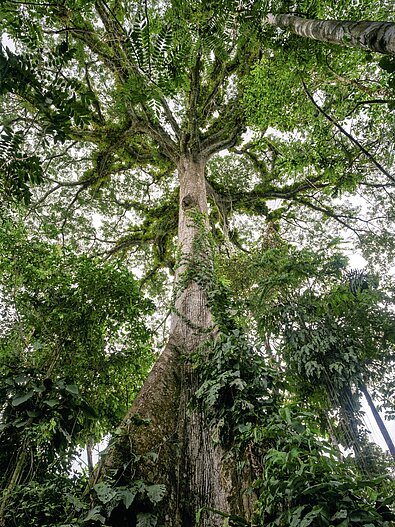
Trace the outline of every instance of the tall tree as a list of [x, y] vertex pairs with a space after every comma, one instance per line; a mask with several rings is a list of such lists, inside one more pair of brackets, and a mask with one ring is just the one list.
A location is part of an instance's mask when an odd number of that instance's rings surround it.
[[[302, 109], [279, 108], [271, 116], [267, 105], [262, 115], [256, 106], [271, 98], [270, 67], [281, 59], [284, 45], [273, 35], [262, 34], [261, 22], [267, 14], [265, 3], [183, 1], [132, 3], [68, 0], [64, 2], [3, 2], [4, 26], [9, 36], [18, 42], [18, 50], [3, 49], [1, 57], [1, 93], [4, 97], [4, 132], [2, 138], [7, 146], [24, 134], [22, 174], [35, 174], [53, 185], [36, 202], [36, 211], [60, 189], [78, 189], [69, 203], [61, 212], [61, 236], [67, 239], [67, 223], [84, 190], [105, 194], [116, 177], [123, 194], [121, 202], [115, 194], [112, 204], [124, 206], [135, 220], [120, 239], [113, 240], [112, 255], [140, 245], [151, 246], [154, 259], [146, 277], [166, 265], [175, 271], [174, 300], [168, 342], [125, 419], [101, 466], [102, 476], [115, 471], [123, 484], [133, 478], [166, 486], [167, 497], [158, 510], [159, 523], [170, 526], [195, 525], [197, 513], [205, 507], [227, 514], [250, 515], [252, 502], [242, 492], [251, 483], [247, 473], [238, 482], [231, 462], [226, 461], [224, 446], [211, 441], [215, 430], [207, 425], [204, 407], [189, 411], [192, 396], [199, 386], [199, 377], [189, 358], [215, 338], [221, 320], [216, 307], [218, 296], [209, 231], [210, 222], [215, 239], [241, 244], [228, 219], [234, 210], [263, 215], [274, 221], [294, 206], [302, 206], [335, 219], [341, 226], [353, 226], [353, 216], [336, 210], [323, 199], [361, 184], [384, 185], [368, 179], [372, 155], [361, 160], [359, 142], [348, 145], [334, 135], [332, 126], [317, 120], [316, 107], [309, 101], [301, 82], [297, 82], [296, 97], [303, 100]], [[245, 166], [245, 179], [234, 186], [229, 199], [230, 178], [208, 163], [214, 155], [231, 149], [236, 160], [224, 169], [239, 174]], [[26, 189], [15, 166], [12, 147], [4, 147], [3, 179], [11, 188]], [[147, 505], [143, 502], [130, 521], [125, 510], [116, 510], [109, 521], [114, 525], [141, 520]], [[289, 137], [271, 139], [262, 133], [273, 124], [282, 132], [303, 132], [304, 137], [291, 142]], [[328, 95], [341, 100], [347, 81], [334, 88], [332, 74], [327, 71]], [[324, 62], [306, 64], [305, 72], [313, 75], [314, 88], [320, 96], [319, 83], [313, 73], [325, 69]], [[295, 66], [290, 72], [275, 70], [273, 76], [288, 77], [286, 87], [294, 90]], [[219, 516], [210, 511], [199, 519], [202, 526], [219, 524]], [[261, 128], [261, 133], [249, 143], [244, 137], [248, 124]], [[272, 199], [284, 200], [284, 207], [271, 213], [266, 203]], [[157, 194], [149, 202], [143, 193], [153, 185]], [[72, 180], [60, 177], [71, 169], [76, 174]], [[84, 215], [75, 214], [71, 221], [87, 222]], [[301, 43], [299, 62], [309, 53]], [[352, 177], [344, 173], [343, 164], [348, 163]], [[125, 197], [126, 186], [133, 194]], [[308, 144], [317, 150], [306, 152]]]

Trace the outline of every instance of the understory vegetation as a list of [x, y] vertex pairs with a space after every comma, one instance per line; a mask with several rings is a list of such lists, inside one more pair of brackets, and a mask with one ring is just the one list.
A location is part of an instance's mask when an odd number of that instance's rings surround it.
[[[224, 266], [224, 255], [216, 255], [214, 267], [194, 262], [194, 279], [210, 286], [209, 302], [216, 303], [217, 332], [191, 356], [181, 358], [199, 373], [200, 385], [191, 402], [189, 411], [203, 410], [214, 443], [222, 444], [234, 477], [246, 482], [242, 498], [253, 500], [253, 516], [247, 518], [212, 510], [226, 525], [305, 526], [391, 526], [395, 519], [392, 509], [394, 500], [393, 461], [371, 442], [361, 419], [359, 385], [368, 383], [382, 399], [383, 407], [392, 410], [393, 376], [384, 383], [395, 340], [392, 293], [381, 288], [377, 277], [347, 271], [347, 259], [333, 247], [331, 254], [318, 254], [277, 241], [274, 247], [260, 248], [244, 258], [245, 285], [243, 302], [235, 301], [232, 266]], [[24, 228], [3, 217], [1, 251], [2, 289], [10, 300], [6, 307], [1, 342], [2, 364], [2, 391], [1, 458], [5, 508], [2, 513], [7, 525], [44, 527], [112, 525], [128, 511], [138, 527], [158, 525], [155, 511], [167, 494], [164, 485], [136, 479], [125, 484], [119, 471], [98, 482], [88, 469], [75, 471], [74, 463], [82, 445], [92, 444], [115, 426], [114, 438], [125, 432], [115, 430], [152, 362], [147, 329], [141, 317], [152, 312], [152, 302], [141, 297], [129, 271], [100, 263], [30, 238]], [[155, 462], [159, 452], [146, 452], [146, 457]], [[140, 462], [138, 456], [127, 461], [132, 466]], [[208, 509], [198, 511], [198, 522]], [[142, 418], [138, 426], [148, 425]]]

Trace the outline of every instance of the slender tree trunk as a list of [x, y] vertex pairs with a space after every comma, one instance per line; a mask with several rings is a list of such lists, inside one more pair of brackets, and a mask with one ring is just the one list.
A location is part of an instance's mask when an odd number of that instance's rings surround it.
[[93, 456], [93, 443], [91, 438], [90, 437], [86, 445], [87, 464], [88, 468], [88, 473], [91, 477], [94, 471]]
[[392, 456], [395, 461], [395, 446], [381, 417], [365, 385], [361, 384], [359, 388], [365, 397], [372, 413], [378, 426], [383, 437]]
[[269, 14], [263, 22], [283, 29], [287, 29], [301, 36], [338, 45], [363, 49], [385, 54], [395, 54], [395, 23], [388, 22], [368, 21], [315, 20], [302, 18], [297, 16], [282, 14], [277, 15]]
[[14, 490], [16, 486], [20, 483], [23, 473], [27, 456], [26, 446], [26, 442], [24, 441], [18, 453], [17, 462], [11, 477], [7, 485], [4, 489], [2, 493], [0, 504], [0, 527], [6, 527], [6, 521], [4, 517], [7, 507], [8, 501]]
[[[121, 482], [126, 483], [132, 479], [140, 479], [152, 483], [166, 485], [167, 493], [160, 511], [159, 525], [170, 527], [193, 527], [196, 523], [196, 513], [204, 506], [228, 512], [231, 482], [223, 467], [221, 449], [214, 446], [202, 412], [196, 411], [191, 413], [188, 408], [190, 398], [198, 385], [197, 375], [185, 358], [208, 339], [212, 338], [213, 324], [205, 290], [194, 279], [194, 265], [211, 265], [211, 260], [201, 236], [206, 225], [207, 201], [203, 161], [185, 157], [178, 162], [178, 171], [180, 183], [180, 204], [178, 237], [181, 260], [176, 276], [176, 290], [175, 311], [172, 318], [169, 342], [157, 361], [121, 427], [123, 438], [117, 440], [109, 448], [102, 465], [101, 473], [116, 469]], [[204, 513], [198, 527], [212, 527], [221, 523], [214, 515]], [[124, 512], [123, 518], [114, 517], [111, 524], [118, 527], [134, 525], [133, 519], [127, 519]], [[159, 456], [150, 456], [149, 452], [154, 452]], [[138, 463], [132, 462], [139, 455]]]

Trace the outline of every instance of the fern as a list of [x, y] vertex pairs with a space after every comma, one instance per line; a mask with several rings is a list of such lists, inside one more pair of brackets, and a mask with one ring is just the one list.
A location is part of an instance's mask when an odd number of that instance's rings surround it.
[[42, 183], [43, 179], [43, 171], [40, 159], [35, 155], [24, 154], [23, 150], [24, 134], [20, 131], [14, 131], [8, 127], [4, 127], [0, 134], [0, 191], [3, 196], [29, 203], [31, 195], [29, 186]]
[[134, 54], [134, 57], [141, 71], [145, 73], [149, 73], [150, 67], [150, 40], [148, 19], [145, 17], [136, 20], [133, 25], [128, 35], [132, 46], [131, 47]]

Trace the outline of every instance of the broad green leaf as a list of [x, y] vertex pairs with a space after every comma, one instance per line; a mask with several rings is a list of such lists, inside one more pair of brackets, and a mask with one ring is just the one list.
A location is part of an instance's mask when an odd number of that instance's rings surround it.
[[66, 385], [65, 388], [66, 391], [75, 395], [79, 395], [79, 390], [77, 386], [73, 384], [69, 385]]
[[105, 521], [105, 517], [100, 514], [100, 510], [101, 510], [99, 506], [96, 506], [89, 511], [87, 515], [83, 518], [82, 522], [85, 523], [91, 521], [98, 521], [102, 524], [104, 524], [106, 520]]
[[58, 405], [60, 401], [57, 399], [48, 399], [43, 401], [44, 403], [52, 408]]
[[126, 509], [129, 509], [135, 498], [137, 493], [136, 491], [129, 489], [121, 489], [123, 490], [118, 490], [118, 494], [119, 496], [122, 500], [124, 504]]
[[151, 502], [151, 503], [156, 504], [160, 502], [163, 498], [166, 492], [166, 486], [162, 484], [157, 484], [155, 485], [150, 485], [146, 487], [146, 492], [148, 497]]
[[104, 482], [101, 482], [94, 485], [94, 489], [101, 503], [105, 504], [109, 502], [115, 497], [117, 493], [116, 489], [109, 485]]
[[12, 405], [14, 406], [18, 406], [31, 399], [34, 394], [34, 392], [35, 391], [31, 390], [26, 393], [22, 395], [18, 395], [13, 398], [12, 401]]

